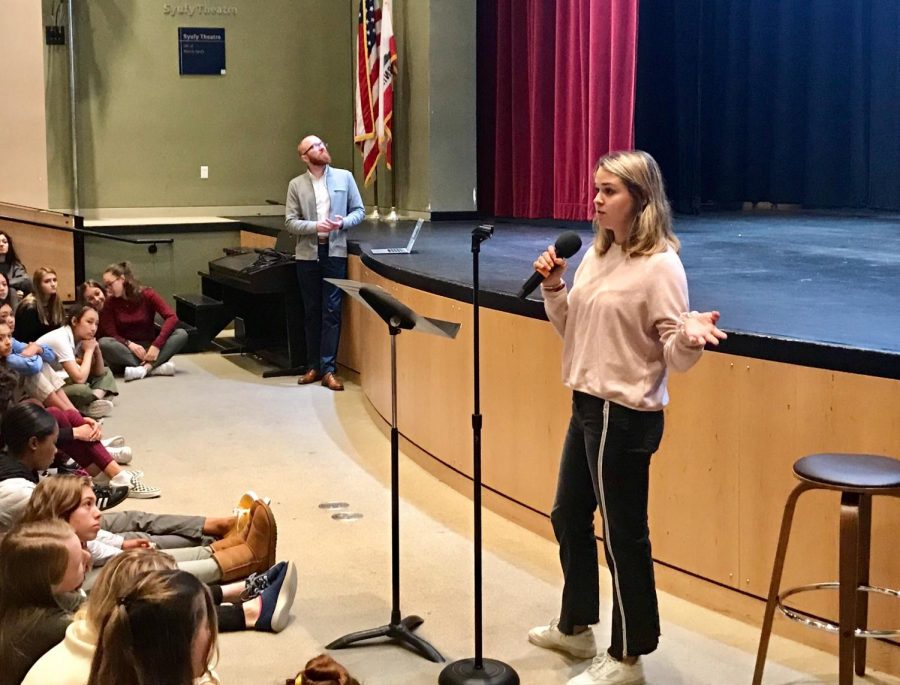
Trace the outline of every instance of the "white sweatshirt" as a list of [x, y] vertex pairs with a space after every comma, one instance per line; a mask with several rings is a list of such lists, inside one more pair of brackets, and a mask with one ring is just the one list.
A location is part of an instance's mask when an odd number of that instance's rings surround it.
[[670, 248], [654, 255], [630, 257], [615, 243], [602, 258], [592, 246], [578, 267], [571, 292], [564, 288], [557, 292], [543, 291], [546, 314], [563, 339], [562, 378], [567, 387], [638, 410], [649, 411], [660, 410], [668, 403], [667, 382], [668, 368], [686, 372], [699, 358], [704, 347], [692, 345], [683, 330], [683, 321], [689, 314], [687, 281], [679, 256]]

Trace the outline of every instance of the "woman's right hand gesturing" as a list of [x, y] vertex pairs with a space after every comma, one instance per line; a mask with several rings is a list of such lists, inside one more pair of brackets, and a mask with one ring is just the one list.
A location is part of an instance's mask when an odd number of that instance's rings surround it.
[[535, 261], [533, 265], [535, 270], [544, 277], [543, 287], [549, 288], [554, 287], [559, 285], [566, 270], [567, 266], [567, 260], [557, 257], [555, 246], [550, 244], [547, 250], [540, 255]]

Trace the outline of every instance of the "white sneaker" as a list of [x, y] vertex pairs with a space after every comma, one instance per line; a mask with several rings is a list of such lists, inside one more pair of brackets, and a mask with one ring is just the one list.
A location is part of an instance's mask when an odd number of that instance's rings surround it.
[[131, 462], [133, 455], [131, 448], [124, 445], [120, 447], [113, 447], [111, 446], [106, 448], [111, 457], [120, 465], [126, 465]]
[[146, 499], [157, 498], [161, 496], [161, 489], [147, 485], [141, 481], [139, 477], [132, 477], [128, 497], [140, 499]]
[[150, 375], [157, 376], [175, 376], [175, 366], [172, 361], [168, 361], [154, 368], [150, 371]]
[[124, 437], [120, 435], [116, 435], [111, 437], [102, 439], [101, 442], [102, 445], [107, 448], [113, 448], [124, 447], [126, 443]]
[[83, 413], [88, 417], [96, 419], [107, 417], [111, 414], [113, 408], [113, 404], [111, 401], [104, 399], [96, 399], [89, 404]]
[[632, 666], [613, 658], [607, 652], [602, 655], [595, 657], [590, 667], [584, 672], [568, 681], [567, 685], [645, 685], [643, 670], [640, 658]]
[[553, 619], [549, 625], [535, 627], [529, 631], [528, 638], [531, 643], [540, 647], [559, 650], [578, 658], [585, 659], [592, 658], [597, 654], [597, 650], [593, 632], [590, 628], [580, 633], [573, 635], [564, 634], [558, 628], [558, 619]]
[[124, 378], [125, 382], [128, 382], [145, 378], [147, 374], [147, 370], [143, 365], [139, 366], [125, 367], [124, 372]]
[[139, 470], [121, 470], [119, 474], [110, 479], [101, 473], [93, 477], [94, 482], [98, 482], [98, 478], [106, 478], [106, 482], [103, 484], [118, 485], [125, 485], [130, 486], [132, 481], [143, 478], [144, 472]]

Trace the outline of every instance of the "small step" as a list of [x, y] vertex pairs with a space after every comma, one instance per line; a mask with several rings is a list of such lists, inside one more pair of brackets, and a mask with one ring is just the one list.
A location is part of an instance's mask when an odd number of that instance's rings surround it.
[[197, 309], [213, 307], [215, 308], [224, 306], [224, 302], [200, 293], [188, 293], [186, 294], [175, 294], [174, 297], [176, 304], [181, 303], [193, 309]]
[[220, 333], [225, 326], [233, 319], [234, 315], [231, 307], [216, 299], [200, 293], [189, 293], [185, 294], [175, 294], [176, 313], [179, 320], [198, 329], [198, 338], [207, 344]]

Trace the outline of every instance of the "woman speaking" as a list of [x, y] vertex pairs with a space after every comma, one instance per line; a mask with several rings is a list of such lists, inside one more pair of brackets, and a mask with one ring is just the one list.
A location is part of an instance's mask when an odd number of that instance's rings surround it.
[[[563, 449], [551, 521], [559, 546], [564, 582], [560, 617], [529, 632], [529, 641], [541, 647], [558, 649], [579, 658], [594, 658], [590, 668], [570, 680], [569, 685], [641, 685], [645, 682], [639, 657], [656, 649], [660, 632], [648, 523], [649, 462], [662, 439], [668, 370], [687, 371], [699, 358], [706, 343], [716, 344], [727, 336], [716, 327], [719, 312], [689, 312], [687, 280], [678, 254], [680, 243], [672, 231], [671, 214], [659, 168], [651, 156], [641, 151], [612, 152], [599, 160], [594, 175], [595, 240], [577, 270], [571, 292], [561, 278], [567, 267], [551, 245], [533, 264], [545, 278], [542, 287], [547, 317], [563, 339], [562, 382], [573, 391], [572, 414]], [[592, 516], [599, 505], [602, 514], [604, 550], [613, 585], [611, 646], [598, 657], [591, 625], [599, 621], [598, 556]]]

